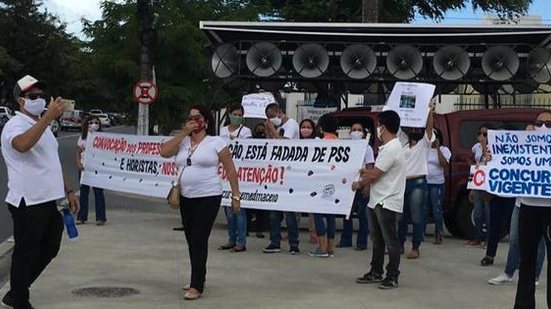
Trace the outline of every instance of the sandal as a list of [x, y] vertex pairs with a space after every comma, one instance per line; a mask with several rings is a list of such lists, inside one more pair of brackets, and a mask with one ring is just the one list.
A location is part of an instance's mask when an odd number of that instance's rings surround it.
[[201, 297], [201, 293], [199, 293], [196, 289], [192, 288], [186, 293], [185, 292], [184, 299], [187, 300], [196, 300], [200, 298]]
[[228, 250], [233, 248], [237, 245], [234, 244], [228, 243], [225, 244], [218, 247], [218, 250]]
[[230, 252], [242, 252], [246, 251], [246, 247], [241, 245], [238, 245], [236, 246], [231, 249], [230, 248]]

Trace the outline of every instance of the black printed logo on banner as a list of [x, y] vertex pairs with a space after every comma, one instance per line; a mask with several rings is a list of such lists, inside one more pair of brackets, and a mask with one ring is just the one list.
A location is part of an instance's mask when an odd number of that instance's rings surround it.
[[332, 196], [334, 195], [336, 190], [334, 185], [332, 184], [327, 184], [323, 189], [322, 196], [323, 198], [327, 198]]

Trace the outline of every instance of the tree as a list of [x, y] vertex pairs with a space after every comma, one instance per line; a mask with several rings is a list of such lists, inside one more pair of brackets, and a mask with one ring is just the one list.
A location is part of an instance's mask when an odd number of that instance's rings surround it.
[[[392, 23], [406, 23], [412, 21], [415, 17], [416, 13], [423, 17], [433, 19], [437, 21], [441, 20], [447, 11], [465, 9], [469, 1], [474, 9], [480, 9], [485, 12], [497, 14], [504, 18], [526, 13], [532, 0], [512, 0], [508, 1], [498, 0], [414, 0], [410, 1], [402, 0], [378, 0], [378, 21]], [[254, 4], [260, 7], [267, 7], [265, 18], [300, 22], [362, 22], [362, 0], [334, 0], [330, 1], [308, 0], [257, 0]], [[372, 3], [377, 0], [368, 0]]]

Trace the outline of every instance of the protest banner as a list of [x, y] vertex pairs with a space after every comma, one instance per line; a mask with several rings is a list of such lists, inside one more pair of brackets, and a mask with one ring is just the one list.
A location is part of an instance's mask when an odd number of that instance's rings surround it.
[[256, 93], [245, 95], [242, 98], [241, 104], [244, 109], [244, 118], [255, 118], [266, 119], [265, 110], [266, 106], [272, 103], [276, 102], [274, 97], [271, 93], [267, 92], [260, 93]]
[[484, 189], [490, 193], [506, 197], [520, 197], [551, 198], [551, 133], [543, 131], [502, 131], [488, 130], [488, 146], [492, 154], [492, 158], [485, 167], [480, 167], [476, 178], [479, 185], [475, 186]]
[[[340, 140], [336, 141], [320, 140], [277, 140], [239, 139], [230, 141], [229, 147], [233, 157], [238, 175], [241, 193], [241, 207], [269, 210], [291, 211], [309, 213], [324, 213], [349, 215], [355, 193], [351, 189], [352, 182], [356, 179], [363, 162], [368, 141], [360, 141]], [[231, 190], [228, 182], [224, 180], [222, 201], [223, 205], [230, 205]], [[227, 180], [226, 172], [221, 168], [222, 179]]]
[[159, 153], [162, 144], [172, 137], [128, 135], [104, 133], [90, 133], [87, 139], [86, 150], [84, 154], [84, 169], [80, 183], [95, 187], [107, 189], [114, 191], [144, 195], [148, 196], [166, 198], [173, 182], [177, 181], [178, 171], [173, 158], [162, 158]]
[[435, 89], [435, 85], [423, 83], [418, 83], [396, 82], [389, 97], [388, 102], [382, 110], [394, 110], [399, 114], [401, 121], [400, 125], [403, 127], [407, 127], [422, 128], [426, 126], [427, 119], [429, 112], [428, 106], [434, 94]]
[[316, 123], [317, 123], [321, 116], [328, 113], [337, 111], [337, 107], [331, 107], [319, 108], [312, 106], [302, 105], [304, 106], [299, 106], [299, 110], [300, 120], [309, 119], [310, 119]]

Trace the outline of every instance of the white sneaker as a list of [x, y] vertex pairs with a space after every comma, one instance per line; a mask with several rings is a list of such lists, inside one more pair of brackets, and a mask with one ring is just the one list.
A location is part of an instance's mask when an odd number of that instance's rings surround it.
[[492, 285], [499, 285], [513, 282], [513, 278], [508, 276], [508, 275], [504, 273], [494, 278], [488, 280], [488, 283]]

